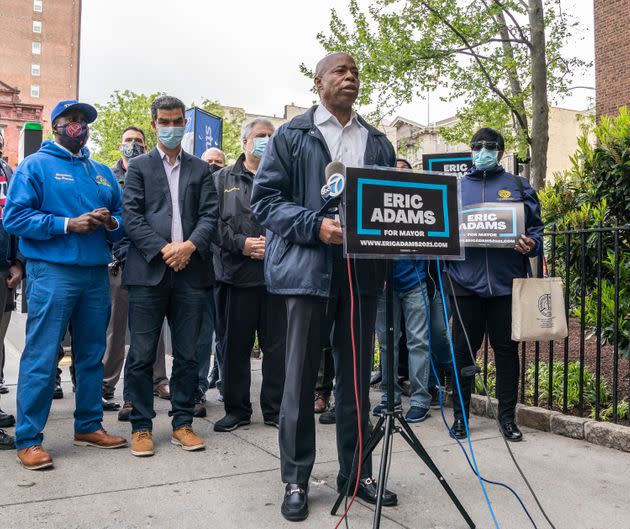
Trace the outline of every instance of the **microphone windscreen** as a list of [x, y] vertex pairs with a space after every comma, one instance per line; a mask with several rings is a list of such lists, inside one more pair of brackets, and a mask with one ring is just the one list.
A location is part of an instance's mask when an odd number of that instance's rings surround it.
[[342, 174], [345, 178], [346, 172], [346, 166], [342, 162], [338, 161], [332, 161], [326, 166], [325, 171], [325, 177], [327, 182], [333, 174]]

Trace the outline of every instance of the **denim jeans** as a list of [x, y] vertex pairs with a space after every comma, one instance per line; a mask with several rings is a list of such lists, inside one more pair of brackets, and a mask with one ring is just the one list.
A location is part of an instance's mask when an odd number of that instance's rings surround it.
[[[400, 327], [401, 309], [405, 320], [406, 333], [409, 352], [409, 378], [411, 385], [410, 406], [429, 408], [431, 397], [428, 391], [428, 382], [430, 367], [428, 347], [428, 330], [426, 312], [423, 298], [426, 294], [426, 287], [424, 281], [419, 285], [406, 292], [393, 292], [393, 300], [394, 345], [393, 358], [393, 365], [397, 367], [399, 351], [398, 346], [401, 331]], [[383, 377], [381, 385], [382, 395], [381, 404], [387, 404], [387, 358], [388, 352], [386, 337], [386, 302], [384, 293], [379, 296], [377, 308], [376, 330], [380, 348], [380, 354]], [[396, 380], [394, 387], [395, 406], [401, 402], [402, 389]]]
[[209, 383], [208, 378], [210, 370], [210, 365], [212, 349], [213, 337], [215, 333], [215, 302], [212, 289], [210, 289], [205, 304], [202, 322], [197, 348], [199, 366], [198, 379], [197, 396], [202, 397], [209, 390]]
[[102, 360], [106, 345], [106, 331], [109, 319], [110, 303], [107, 266], [82, 267], [57, 264], [36, 260], [29, 260], [26, 265], [28, 311], [25, 348], [21, 356], [17, 392], [17, 412], [16, 445], [18, 449], [41, 444], [53, 397], [55, 383], [59, 344], [63, 338], [70, 322], [72, 327], [73, 362], [76, 374], [76, 386], [74, 424], [74, 431], [81, 434], [94, 432], [100, 428], [103, 416], [101, 393], [103, 374]]

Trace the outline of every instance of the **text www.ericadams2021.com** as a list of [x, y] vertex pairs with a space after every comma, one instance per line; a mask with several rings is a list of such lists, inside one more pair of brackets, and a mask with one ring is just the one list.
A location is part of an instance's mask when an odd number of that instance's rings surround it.
[[436, 248], [448, 248], [448, 242], [430, 241], [407, 241], [397, 240], [399, 241], [391, 240], [369, 240], [361, 239], [360, 242], [361, 246], [386, 247], [413, 247]]

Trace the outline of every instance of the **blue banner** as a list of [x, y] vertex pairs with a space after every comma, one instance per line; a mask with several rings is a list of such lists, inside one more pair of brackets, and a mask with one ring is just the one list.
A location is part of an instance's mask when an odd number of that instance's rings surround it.
[[200, 158], [204, 151], [212, 147], [221, 148], [222, 144], [222, 118], [204, 111], [196, 107], [186, 110], [186, 124], [184, 137], [182, 143], [184, 150]]

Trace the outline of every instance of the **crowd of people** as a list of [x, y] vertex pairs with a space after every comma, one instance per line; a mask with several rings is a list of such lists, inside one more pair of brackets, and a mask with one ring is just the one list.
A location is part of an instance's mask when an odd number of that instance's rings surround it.
[[[467, 249], [465, 259], [447, 266], [406, 258], [395, 261], [393, 274], [395, 346], [389, 351], [385, 334], [384, 264], [381, 260], [356, 259], [349, 268], [342, 252], [343, 228], [335, 217], [320, 213], [325, 166], [335, 159], [352, 167], [367, 165], [412, 169], [380, 130], [368, 124], [353, 108], [359, 92], [359, 71], [350, 54], [334, 53], [317, 63], [314, 81], [321, 103], [277, 129], [263, 117], [244, 124], [241, 156], [227, 167], [224, 153], [214, 147], [198, 158], [182, 150], [186, 106], [176, 97], [159, 96], [148, 110], [158, 143], [149, 151], [144, 131], [133, 125], [122, 131], [119, 161], [112, 169], [91, 159], [86, 144], [98, 111], [90, 105], [72, 100], [60, 102], [51, 113], [53, 137], [12, 171], [4, 162], [0, 168], [1, 184], [8, 187], [0, 232], [0, 305], [5, 311], [0, 324], [0, 342], [4, 339], [19, 282], [24, 278], [28, 312], [25, 345], [20, 361], [15, 438], [0, 430], [2, 448], [16, 448], [21, 466], [32, 471], [53, 466], [53, 459], [43, 446], [43, 435], [53, 398], [64, 397], [57, 370], [65, 334], [71, 335], [75, 399], [74, 444], [115, 449], [129, 445], [126, 437], [108, 433], [102, 426], [104, 411], [118, 411], [118, 419], [131, 422], [131, 455], [153, 456], [154, 397], [171, 400], [172, 443], [190, 452], [205, 448], [205, 440], [193, 430], [193, 418], [205, 416], [206, 391], [217, 386], [226, 412], [214, 425], [214, 432], [228, 432], [252, 422], [250, 354], [257, 338], [262, 354], [261, 408], [264, 424], [279, 429], [281, 477], [285, 487], [281, 512], [287, 520], [304, 520], [308, 514], [308, 483], [315, 459], [315, 413], [320, 413], [320, 422], [336, 424], [339, 465], [337, 491], [351, 495], [358, 437], [354, 374], [357, 370], [363, 440], [367, 438], [370, 412], [378, 417], [387, 406], [385, 357], [406, 352], [409, 389], [408, 423], [425, 421], [446, 379], [454, 379], [448, 320], [454, 303], [459, 315], [452, 323], [456, 365], [469, 367], [486, 331], [495, 354], [500, 421], [504, 437], [515, 442], [522, 438], [514, 417], [519, 369], [516, 345], [510, 338], [511, 280], [527, 275], [527, 258], [542, 251], [539, 201], [526, 180], [506, 172], [500, 164], [505, 144], [499, 132], [484, 126], [471, 139], [474, 167], [461, 181], [463, 205], [508, 197], [525, 204], [526, 232], [513, 249]], [[451, 435], [465, 438], [473, 375], [460, 373], [463, 410], [456, 395]], [[370, 411], [369, 393], [376, 334], [380, 347], [382, 400]], [[369, 503], [377, 502], [370, 458], [361, 468], [358, 496]], [[165, 354], [171, 340], [173, 370], [167, 379]], [[404, 389], [396, 383], [394, 407], [402, 408]], [[397, 494], [386, 489], [383, 505], [397, 505]], [[114, 395], [124, 370], [122, 407]], [[439, 284], [453, 285], [444, 307]], [[16, 419], [3, 412], [0, 426], [11, 427]], [[356, 330], [357, 358], [354, 366], [351, 323]], [[125, 356], [127, 329], [131, 340]], [[351, 322], [351, 302], [357, 307]]]

